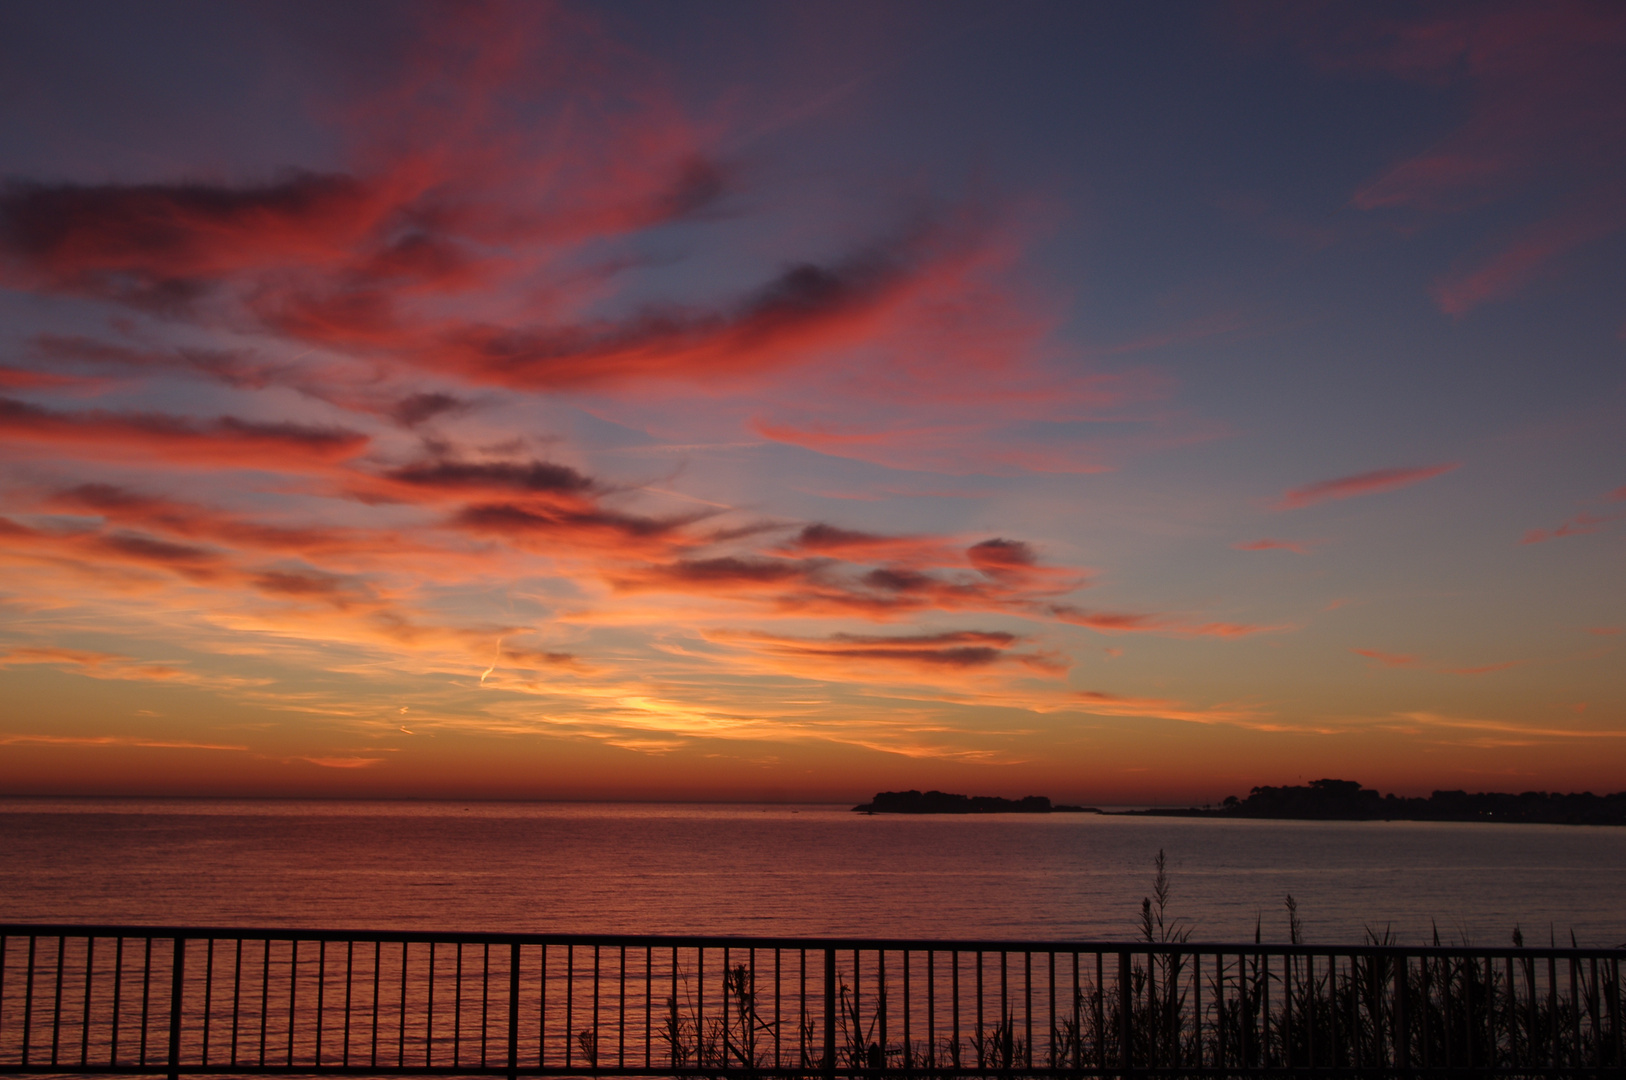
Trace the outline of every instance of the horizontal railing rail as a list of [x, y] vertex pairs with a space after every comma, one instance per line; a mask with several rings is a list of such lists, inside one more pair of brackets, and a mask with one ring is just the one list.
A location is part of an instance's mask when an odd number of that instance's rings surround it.
[[367, 1075], [646, 1076], [871, 1080], [880, 1077], [1289, 1076], [1515, 1076], [1624, 1077], [1621, 976], [1626, 949], [1264, 945], [1258, 944], [469, 933], [0, 923], [0, 1075]]

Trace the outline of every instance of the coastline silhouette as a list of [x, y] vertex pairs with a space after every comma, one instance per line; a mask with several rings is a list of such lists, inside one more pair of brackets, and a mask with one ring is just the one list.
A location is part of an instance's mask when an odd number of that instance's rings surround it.
[[1460, 822], [1470, 821], [1580, 825], [1626, 825], [1626, 791], [1605, 795], [1535, 791], [1512, 793], [1435, 790], [1428, 798], [1385, 795], [1349, 780], [1319, 779], [1307, 785], [1254, 787], [1244, 800], [1231, 795], [1217, 807], [1172, 807], [1111, 811], [1093, 807], [1053, 804], [1047, 796], [1029, 795], [1019, 799], [915, 790], [877, 793], [871, 801], [853, 807], [854, 812], [908, 814], [1085, 813], [1122, 816], [1162, 816], [1296, 820], [1366, 820]]

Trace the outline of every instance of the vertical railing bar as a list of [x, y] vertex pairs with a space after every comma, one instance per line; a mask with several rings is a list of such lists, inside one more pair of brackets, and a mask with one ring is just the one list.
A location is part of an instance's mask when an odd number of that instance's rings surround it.
[[853, 959], [853, 978], [851, 1015], [856, 1030], [850, 1034], [851, 1047], [848, 1054], [856, 1054], [864, 1049], [863, 1042], [863, 1033], [861, 1029], [861, 966], [859, 950], [855, 947], [852, 951]]
[[353, 987], [353, 955], [354, 939], [346, 941], [345, 982], [343, 1044], [341, 1064], [348, 1069], [350, 1059]]
[[573, 1063], [573, 1003], [574, 975], [573, 944], [567, 944], [566, 1014], [564, 1039], [565, 1051], [565, 1065], [568, 1070]]
[[806, 946], [798, 948], [799, 958], [799, 1000], [797, 1023], [799, 1059], [800, 1066], [805, 1069], [809, 1063], [807, 1051], [807, 1024], [808, 1016], [807, 1007]]
[[[120, 1023], [122, 980], [122, 962], [124, 946], [124, 936], [119, 934], [116, 941], [114, 985], [109, 1055], [109, 1066], [114, 1067], [117, 1062], [117, 1049]], [[0, 937], [0, 987], [3, 987], [4, 949], [5, 938]]]
[[206, 949], [206, 961], [204, 1007], [200, 1064], [207, 1065], [209, 1052], [211, 1024], [213, 959], [215, 940], [212, 934], [208, 939]]
[[697, 949], [697, 1009], [696, 1032], [697, 1046], [696, 1055], [697, 1059], [696, 1064], [702, 1064], [699, 1060], [703, 1044], [705, 996], [704, 961], [705, 950], [702, 946]]
[[430, 939], [429, 946], [426, 1008], [425, 1023], [425, 1067], [432, 1066], [434, 1004], [434, 989], [436, 973], [436, 956], [437, 942]]
[[262, 997], [260, 1017], [259, 1050], [259, 1064], [262, 1068], [266, 1063], [268, 1035], [269, 991], [271, 940], [268, 936], [263, 942], [262, 973]]
[[[95, 935], [87, 935], [85, 987], [82, 1015], [81, 1054], [80, 1067], [88, 1067], [88, 1050], [94, 969], [93, 965], [94, 955]], [[1594, 984], [1596, 981], [1596, 966], [1594, 961]]]
[[625, 1023], [626, 1009], [626, 947], [623, 943], [619, 948], [618, 1016], [618, 1069], [625, 1069], [625, 1053], [626, 1031]]
[[1578, 1067], [1583, 1063], [1583, 1045], [1581, 1033], [1581, 1008], [1577, 985], [1578, 958], [1571, 954], [1568, 965], [1573, 1024], [1573, 1059], [1572, 1064]]
[[1106, 1033], [1104, 1017], [1104, 997], [1105, 993], [1104, 970], [1104, 954], [1098, 949], [1095, 954], [1096, 963], [1095, 982], [1095, 991], [1092, 995], [1095, 1015], [1097, 1066], [1104, 1072], [1106, 1068]]
[[1296, 958], [1289, 954], [1284, 954], [1282, 958], [1283, 962], [1283, 976], [1282, 980], [1284, 1013], [1282, 1019], [1281, 1041], [1283, 1065], [1289, 1068], [1293, 1067], [1293, 1014], [1294, 1000], [1293, 974]]
[[[679, 952], [677, 947], [673, 946], [671, 950], [669, 975], [671, 987], [671, 995], [670, 999], [672, 1012], [675, 1013], [679, 999], [678, 992]], [[677, 1063], [677, 1045], [675, 1041], [671, 1047], [674, 1067]]]
[[409, 942], [403, 939], [402, 944], [400, 995], [398, 1018], [398, 1056], [397, 1069], [405, 1069], [405, 1040], [407, 1020], [407, 1012], [406, 1008], [407, 998], [409, 951]]
[[230, 1062], [235, 1067], [238, 1063], [238, 1052], [242, 961], [243, 939], [238, 937], [235, 944], [233, 987], [233, 1002], [232, 1025], [230, 1045]]
[[906, 948], [902, 950], [903, 1010], [903, 1024], [904, 1028], [902, 1061], [906, 1070], [912, 1070], [913, 1055], [911, 1045], [911, 976], [910, 951]]
[[371, 1001], [371, 1020], [369, 1068], [377, 1069], [381, 982], [381, 966], [382, 938], [375, 939], [375, 953], [373, 963], [373, 981]]
[[[993, 1030], [1005, 1033], [1005, 1023], [1010, 1020], [1010, 1037], [1016, 1039], [1016, 1018], [1011, 1015], [1010, 992], [1010, 953], [1006, 953], [1003, 947], [1000, 951], [1000, 1016], [993, 1018]], [[1002, 1069], [1010, 1069], [1011, 1061], [994, 1059]], [[994, 1047], [997, 1052], [1006, 1050], [1002, 1043]], [[1002, 1054], [1007, 1060], [1009, 1054]]]
[[454, 1045], [453, 1066], [455, 1070], [460, 1064], [460, 1055], [463, 971], [462, 967], [464, 943], [460, 941], [456, 943], [454, 978]]
[[936, 1053], [935, 1030], [935, 949], [927, 949], [927, 1017], [928, 1029], [927, 1050], [924, 1063], [927, 1070], [933, 1070], [937, 1067]]
[[1515, 974], [1515, 962], [1512, 953], [1506, 953], [1505, 958], [1505, 967], [1508, 991], [1508, 1025], [1510, 1045], [1510, 1060], [1514, 1063], [1519, 1063], [1522, 1059], [1519, 1053], [1519, 1011], [1517, 997], [1517, 982]]
[[[1434, 991], [1433, 982], [1437, 965], [1430, 959], [1424, 961], [1422, 966], [1424, 974], [1424, 1007], [1421, 1018], [1421, 1040], [1423, 1048], [1423, 1058], [1422, 1065], [1425, 1070], [1433, 1066], [1432, 1043], [1430, 1036], [1430, 1022], [1433, 1018], [1433, 1010], [1429, 1006], [1432, 1000]], [[1452, 1063], [1449, 1041], [1449, 1017], [1448, 1013], [1449, 1001], [1448, 996], [1441, 1004], [1441, 1020], [1447, 1036], [1444, 1047], [1445, 1055], [1445, 1067], [1449, 1068]], [[1449, 990], [1449, 984], [1444, 990]]]
[[545, 1068], [546, 1034], [547, 970], [547, 945], [544, 941], [541, 947], [539, 987], [539, 1028], [538, 1051], [538, 1069]]
[[518, 1072], [519, 1015], [521, 951], [520, 944], [517, 940], [510, 943], [509, 1001], [507, 1055], [508, 1080], [517, 1080]]
[[824, 951], [824, 1050], [823, 1071], [825, 1080], [834, 1080], [836, 1070], [835, 1045], [836, 999], [835, 990], [836, 964], [836, 955], [834, 947], [826, 947]]
[[1024, 953], [1024, 998], [1026, 1053], [1026, 1067], [1032, 1069], [1033, 1039], [1032, 980], [1032, 951], [1027, 949]]
[[591, 1039], [588, 1047], [584, 1047], [584, 1054], [589, 1054], [591, 1059], [588, 1063], [596, 1073], [598, 1069], [599, 1055], [598, 1041], [600, 1025], [600, 1004], [601, 990], [600, 967], [600, 946], [596, 943], [593, 947], [592, 1015]]
[[781, 1066], [781, 1044], [783, 1035], [781, 995], [781, 957], [782, 949], [776, 945], [774, 952], [774, 1058], [776, 1070]]
[[22, 1042], [20, 1062], [23, 1066], [28, 1066], [30, 1055], [36, 956], [37, 936], [30, 934], [25, 979], [25, 993]]
[[[885, 1068], [885, 1060], [887, 1043], [888, 1001], [886, 981], [885, 948], [877, 949], [877, 1021], [879, 1040], [878, 1044], [880, 1068]], [[855, 974], [855, 984], [857, 979]]]
[[1261, 1065], [1267, 1065], [1269, 1056], [1271, 1019], [1270, 1002], [1270, 981], [1269, 958], [1265, 955], [1263, 964], [1265, 976], [1262, 987], [1261, 1029], [1258, 1049]]
[[288, 937], [288, 1065], [294, 1065], [294, 1005], [299, 996], [299, 937]]
[[756, 1030], [754, 1025], [757, 1019], [756, 963], [756, 950], [754, 946], [748, 951], [748, 964], [749, 982], [747, 991], [750, 995], [742, 1020], [741, 1042], [745, 1048], [747, 1057], [746, 1066], [748, 1070], [754, 1070], [756, 1066], [755, 1046], [756, 1042]]
[[1075, 1042], [1073, 1064], [1075, 1069], [1083, 1069], [1083, 1046], [1080, 1009], [1080, 960], [1079, 953], [1076, 949], [1071, 952], [1072, 966], [1072, 1019]]
[[[1409, 958], [1402, 953], [1393, 959], [1394, 979], [1394, 1010], [1395, 1016], [1393, 1040], [1394, 1044], [1395, 1067], [1403, 1073], [1410, 1069], [1410, 1044], [1409, 1019], [1406, 1008], [1407, 986], [1409, 979]], [[1377, 1047], [1381, 1052], [1381, 1042]]]
[[645, 1012], [645, 1054], [644, 1065], [646, 1069], [653, 1067], [652, 1058], [652, 997], [653, 989], [652, 946], [646, 944], [646, 969], [644, 982]]
[[1316, 1063], [1315, 1048], [1315, 1003], [1316, 999], [1315, 966], [1315, 954], [1307, 954], [1306, 959], [1306, 983], [1310, 996], [1310, 1007], [1305, 1021], [1306, 1035], [1307, 1068], [1314, 1068]]
[[[145, 1067], [147, 1059], [151, 972], [151, 958], [153, 938], [149, 935], [145, 940], [145, 948], [143, 974], [142, 1013], [139, 1064]], [[32, 972], [33, 958], [31, 950], [30, 959], [30, 971]]]
[[1342, 1044], [1340, 1040], [1338, 1028], [1338, 978], [1339, 966], [1337, 953], [1327, 953], [1329, 1000], [1328, 1019], [1329, 1023], [1328, 1044], [1331, 1048], [1329, 1055], [1329, 1065], [1335, 1068], [1343, 1064], [1340, 1060]]
[[1047, 952], [1048, 987], [1048, 1020], [1047, 1055], [1049, 1064], [1053, 1068], [1057, 1065], [1055, 1012], [1056, 980], [1055, 975], [1055, 953], [1053, 949]]
[[1128, 951], [1120, 951], [1119, 956], [1118, 991], [1120, 1016], [1120, 1042], [1119, 1053], [1122, 1072], [1127, 1078], [1132, 1065], [1132, 1035], [1131, 1031], [1132, 1007], [1130, 992], [1131, 957]]
[[975, 983], [976, 1001], [976, 1025], [974, 1037], [977, 1049], [978, 1069], [984, 1068], [985, 1062], [984, 1011], [984, 991], [983, 987], [984, 965], [983, 951], [979, 949], [975, 952], [976, 964], [976, 979]]
[[325, 999], [325, 956], [328, 940], [324, 938], [319, 943], [318, 988], [314, 1053], [314, 1065], [319, 1069], [321, 1061], [322, 1042], [324, 1029]]
[[1620, 963], [1618, 958], [1610, 958], [1609, 965], [1611, 974], [1609, 1010], [1613, 1035], [1613, 1060], [1617, 1067], [1626, 1066], [1626, 1056], [1623, 1056], [1623, 1044], [1626, 1040], [1623, 1036], [1623, 1020], [1621, 1010], [1620, 982], [1621, 978]]
[[1556, 959], [1549, 954], [1548, 959], [1549, 1035], [1548, 1043], [1550, 1067], [1556, 1070], [1558, 1066], [1558, 1024]]
[[952, 1048], [950, 1061], [946, 1064], [957, 1067], [960, 1049], [960, 996], [959, 961], [960, 951], [956, 949], [951, 951], [951, 992]]
[[173, 955], [171, 975], [172, 984], [170, 1010], [168, 1080], [179, 1080], [184, 970], [186, 939], [180, 935], [173, 939]]
[[1201, 963], [1201, 953], [1196, 951], [1192, 954], [1193, 970], [1193, 1008], [1195, 1016], [1195, 1039], [1196, 1059], [1194, 1063], [1199, 1070], [1203, 1068], [1203, 1035], [1204, 1013], [1202, 1002]]
[[[1014, 1029], [1014, 1019], [1011, 1014], [1008, 983], [1008, 952], [1002, 948], [999, 953], [1000, 963], [1000, 987], [999, 1010], [996, 1020], [996, 1030], [1003, 1033], [1008, 1020]], [[1000, 1067], [1008, 1069], [1011, 1064], [1007, 1061], [998, 1061]], [[1004, 1046], [997, 1046], [995, 1050], [1004, 1051]], [[1013, 1029], [1010, 1036], [1014, 1037]]]
[[287, 1065], [291, 1067], [293, 1063], [294, 1045], [296, 1022], [296, 1005], [299, 939], [293, 935], [290, 939], [290, 977], [287, 1043]]
[[54, 1066], [58, 1064], [58, 1056], [61, 1022], [61, 1009], [63, 992], [66, 934], [57, 934], [58, 946], [54, 979], [54, 997], [50, 1064]]
[[[5, 974], [9, 940], [7, 935], [0, 933], [0, 1036], [4, 1031]], [[115, 1003], [115, 1017], [114, 1024], [115, 1034], [114, 1039], [116, 1043], [117, 1008]], [[122, 937], [119, 943], [122, 944]]]
[[722, 960], [723, 979], [721, 997], [721, 1066], [727, 1067], [730, 1044], [729, 1033], [729, 983], [731, 972], [730, 950], [728, 946], [724, 946]]
[[489, 989], [490, 975], [490, 941], [483, 944], [482, 971], [481, 1016], [481, 1067], [486, 1068], [488, 1064]]
[[1225, 993], [1225, 965], [1223, 952], [1216, 952], [1215, 957], [1215, 1007], [1216, 1017], [1215, 1066], [1222, 1069], [1226, 1063], [1226, 1054]]

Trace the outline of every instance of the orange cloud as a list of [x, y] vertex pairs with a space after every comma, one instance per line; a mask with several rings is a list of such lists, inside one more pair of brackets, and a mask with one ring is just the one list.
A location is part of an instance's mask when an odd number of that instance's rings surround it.
[[13, 399], [0, 398], [0, 439], [49, 446], [54, 453], [92, 460], [123, 460], [136, 456], [195, 468], [258, 467], [271, 460], [285, 467], [299, 463], [326, 464], [354, 457], [367, 448], [368, 437], [352, 431], [287, 422], [248, 421], [226, 415], [205, 422], [168, 414], [106, 411], [56, 412]]
[[822, 639], [784, 637], [757, 632], [715, 632], [707, 633], [708, 640], [719, 641], [794, 662], [795, 671], [838, 675], [851, 664], [877, 666], [918, 674], [977, 670], [1012, 664], [1048, 675], [1060, 675], [1067, 667], [1049, 655], [1012, 650], [1023, 639], [1007, 632], [961, 631], [889, 636], [836, 633]]

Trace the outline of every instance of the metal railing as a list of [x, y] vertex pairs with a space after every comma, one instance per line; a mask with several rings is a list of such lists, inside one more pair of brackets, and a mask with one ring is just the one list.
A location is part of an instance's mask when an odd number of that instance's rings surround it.
[[0, 924], [0, 1073], [222, 1075], [261, 1073], [396, 1075], [819, 1077], [1404, 1075], [1624, 1077], [1620, 974], [1626, 950], [1437, 948], [446, 933]]

